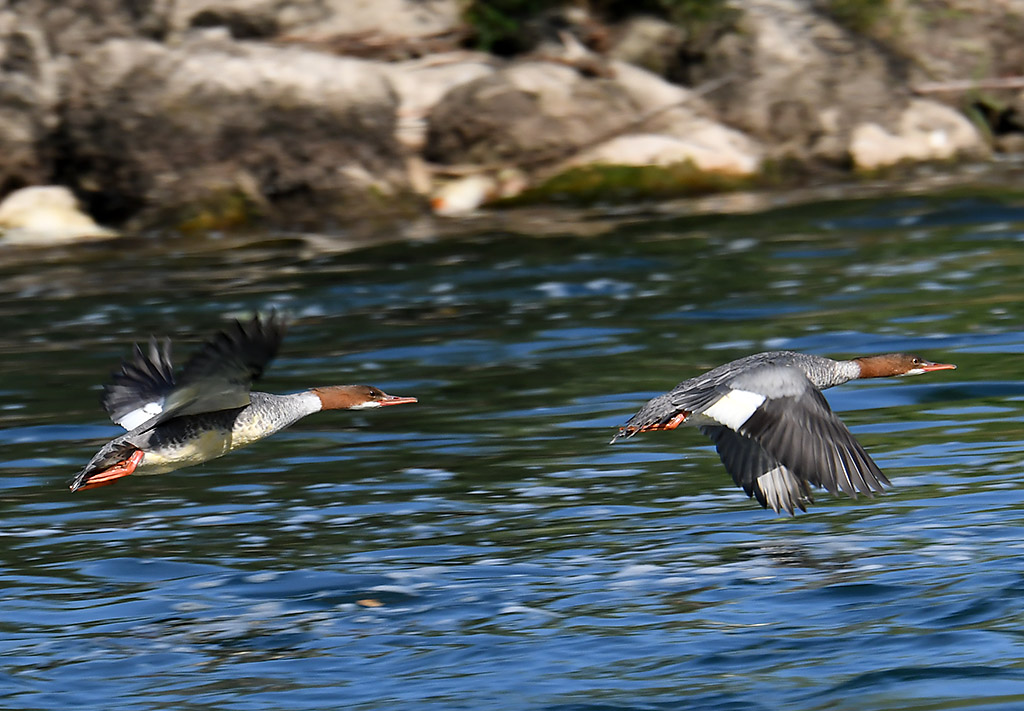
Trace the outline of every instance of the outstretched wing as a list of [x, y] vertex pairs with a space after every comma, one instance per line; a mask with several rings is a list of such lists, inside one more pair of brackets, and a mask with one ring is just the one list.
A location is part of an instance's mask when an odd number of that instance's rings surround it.
[[230, 409], [247, 405], [253, 381], [259, 378], [276, 354], [284, 335], [285, 326], [278, 314], [274, 313], [263, 319], [258, 316], [245, 323], [237, 321], [205, 343], [187, 362], [178, 377], [174, 378], [169, 356], [169, 344], [165, 341], [162, 350], [151, 341], [149, 353], [145, 354], [137, 345], [133, 361], [123, 363], [121, 371], [114, 376], [114, 382], [105, 389], [104, 406], [115, 422], [130, 430], [146, 430], [175, 416]]
[[179, 379], [180, 388], [195, 388], [204, 392], [197, 392], [196, 404], [221, 398], [233, 403], [220, 408], [201, 407], [196, 410], [194, 404], [190, 409], [197, 412], [204, 412], [246, 405], [249, 401], [248, 394], [254, 381], [261, 377], [266, 367], [276, 355], [285, 333], [285, 324], [275, 312], [263, 319], [257, 316], [247, 323], [237, 321], [205, 343], [186, 363]]
[[[703, 413], [743, 438], [752, 441], [763, 450], [768, 459], [757, 460], [764, 474], [775, 470], [773, 476], [789, 488], [786, 478], [795, 477], [798, 481], [824, 487], [835, 495], [840, 491], [854, 497], [859, 493], [870, 496], [890, 482], [841, 421], [832, 411], [823, 395], [798, 368], [775, 368], [763, 371], [755, 369], [729, 381], [721, 399]], [[730, 470], [734, 478], [751, 474], [735, 461], [736, 471]], [[721, 434], [715, 445], [724, 446]], [[730, 461], [723, 455], [723, 462], [729, 469]], [[776, 463], [787, 473], [781, 474]], [[737, 442], [729, 437], [730, 445]]]

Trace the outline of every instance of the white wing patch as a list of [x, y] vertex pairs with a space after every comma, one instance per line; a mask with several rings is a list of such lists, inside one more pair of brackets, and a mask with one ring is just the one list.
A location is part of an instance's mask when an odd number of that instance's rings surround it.
[[737, 432], [754, 412], [765, 400], [765, 396], [755, 392], [733, 389], [701, 414]]
[[150, 402], [143, 406], [124, 415], [117, 423], [125, 429], [129, 431], [137, 427], [163, 411], [162, 403], [156, 402]]
[[785, 466], [780, 465], [762, 474], [757, 480], [757, 484], [764, 495], [767, 503], [777, 514], [782, 508], [792, 515], [794, 503], [799, 506], [802, 494], [800, 483]]

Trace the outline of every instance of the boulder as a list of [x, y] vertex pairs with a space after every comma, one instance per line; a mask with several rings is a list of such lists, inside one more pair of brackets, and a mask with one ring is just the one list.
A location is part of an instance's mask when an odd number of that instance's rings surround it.
[[304, 222], [305, 211], [326, 208], [342, 214], [356, 213], [406, 188], [405, 166], [395, 135], [397, 99], [385, 74], [373, 63], [301, 50], [244, 43], [163, 45], [147, 41], [113, 40], [86, 55], [76, 64], [67, 105], [66, 129], [77, 182], [96, 191], [93, 204], [102, 204], [106, 214], [122, 219], [135, 212], [184, 208], [234, 195], [290, 224]]
[[167, 22], [172, 37], [179, 39], [193, 30], [211, 28], [223, 28], [235, 39], [271, 38], [296, 26], [323, 19], [326, 11], [322, 3], [306, 0], [284, 3], [277, 0], [176, 0], [168, 10]]
[[668, 166], [676, 164], [689, 163], [699, 171], [735, 177], [751, 176], [757, 173], [761, 165], [761, 147], [746, 136], [736, 131], [707, 120], [701, 120], [691, 123], [689, 136], [685, 138], [660, 134], [628, 134], [611, 139], [579, 154], [570, 161], [570, 166], [597, 164], [639, 166]]
[[495, 62], [487, 55], [461, 52], [433, 56], [426, 58], [386, 64], [382, 66], [399, 98], [398, 121], [398, 137], [401, 143], [412, 151], [420, 152], [425, 144], [427, 129], [427, 117], [448, 91], [477, 79], [491, 75], [496, 71]]
[[885, 3], [885, 12], [876, 24], [885, 23], [867, 29], [882, 40], [895, 54], [912, 58], [912, 70], [915, 81], [943, 81], [1018, 76], [1024, 63], [1024, 4], [1018, 0], [931, 0], [927, 3], [899, 0]]
[[427, 160], [443, 164], [467, 164], [526, 163], [556, 161], [621, 131], [640, 116], [639, 108], [627, 90], [613, 80], [585, 76], [568, 66], [545, 62], [530, 61], [514, 65], [457, 87], [448, 92], [430, 113], [425, 151]]
[[436, 163], [474, 163], [488, 166], [510, 161], [524, 167], [543, 168], [546, 174], [593, 163], [636, 166], [690, 163], [699, 170], [733, 176], [755, 174], [761, 165], [763, 148], [754, 140], [707, 117], [707, 105], [691, 91], [668, 82], [646, 70], [619, 62], [612, 63], [610, 77], [589, 77], [561, 64], [529, 62], [509, 67], [450, 90], [430, 115], [426, 155]]
[[239, 39], [285, 37], [308, 42], [323, 42], [349, 37], [360, 37], [368, 41], [402, 42], [452, 32], [461, 27], [461, 15], [458, 0], [294, 0], [287, 2], [280, 0], [176, 0], [168, 10], [168, 25], [177, 37], [199, 28], [221, 27], [227, 29], [232, 37]]
[[66, 187], [46, 185], [22, 188], [6, 196], [0, 204], [0, 236], [5, 243], [27, 245], [50, 245], [81, 241], [115, 238], [118, 234], [112, 230], [99, 226], [89, 215], [81, 211], [75, 197]]
[[646, 15], [639, 15], [625, 21], [619, 29], [608, 52], [609, 58], [641, 67], [661, 76], [668, 74], [674, 67], [685, 45], [686, 33], [680, 26], [659, 18]]
[[738, 0], [732, 4], [740, 13], [736, 31], [725, 34], [710, 48], [705, 62], [692, 78], [698, 83], [726, 79], [725, 83], [706, 97], [717, 110], [720, 120], [774, 147], [775, 156], [846, 162], [852, 128], [867, 121], [892, 127], [909, 97], [906, 82], [908, 67], [868, 39], [854, 34], [816, 10], [809, 0]]
[[906, 161], [923, 161], [946, 160], [958, 155], [981, 156], [988, 152], [986, 144], [974, 125], [959, 113], [939, 103], [921, 99], [912, 101], [902, 113], [895, 133], [871, 122], [864, 123], [854, 128], [850, 150], [854, 163], [859, 169], [871, 170]]
[[61, 63], [52, 56], [43, 30], [35, 21], [0, 10], [0, 156], [0, 193], [25, 185], [46, 182], [52, 172], [54, 157], [50, 138], [59, 121], [58, 106], [60, 98]]
[[176, 0], [59, 0], [20, 0], [2, 4], [16, 6], [18, 16], [43, 28], [54, 55], [77, 56], [110, 39], [117, 38], [144, 38], [160, 40], [167, 36], [169, 10]]
[[461, 6], [458, 0], [326, 0], [316, 3], [324, 8], [325, 16], [303, 26], [297, 26], [292, 30], [299, 33], [304, 29], [322, 36], [361, 33], [378, 33], [396, 37], [420, 37], [450, 32], [461, 26]]

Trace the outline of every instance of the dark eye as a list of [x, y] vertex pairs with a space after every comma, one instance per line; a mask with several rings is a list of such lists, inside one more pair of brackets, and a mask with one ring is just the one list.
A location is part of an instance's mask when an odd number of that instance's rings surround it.
[[912, 360], [912, 362], [914, 365], [918, 365], [922, 362], [920, 358], [916, 357], [915, 356]]

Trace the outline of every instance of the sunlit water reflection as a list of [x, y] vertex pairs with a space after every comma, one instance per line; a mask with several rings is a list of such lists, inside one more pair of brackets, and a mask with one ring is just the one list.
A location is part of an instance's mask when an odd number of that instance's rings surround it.
[[[1021, 274], [1024, 267], [1024, 209], [990, 200], [918, 199], [838, 203], [745, 216], [621, 220], [600, 236], [487, 234], [339, 253], [318, 252], [301, 240], [159, 239], [40, 252], [0, 251], [0, 422], [3, 556], [0, 649], [6, 667], [0, 689], [5, 708], [429, 709], [1017, 709], [1024, 705], [1022, 622], [1020, 432], [1024, 386]], [[905, 380], [852, 383], [828, 392], [829, 400], [897, 486], [876, 500], [819, 497], [809, 513], [791, 519], [764, 512], [733, 487], [708, 442], [692, 431], [652, 433], [608, 447], [609, 435], [647, 398], [708, 367], [753, 351], [777, 347], [838, 356], [906, 349], [959, 364], [958, 371]], [[367, 413], [324, 412], [263, 443], [200, 467], [71, 495], [66, 480], [116, 429], [96, 404], [98, 386], [132, 342], [153, 333], [176, 335], [178, 358], [232, 315], [272, 306], [286, 310], [295, 320], [281, 355], [260, 386], [278, 392], [337, 382], [367, 382], [421, 399], [417, 406]]]

